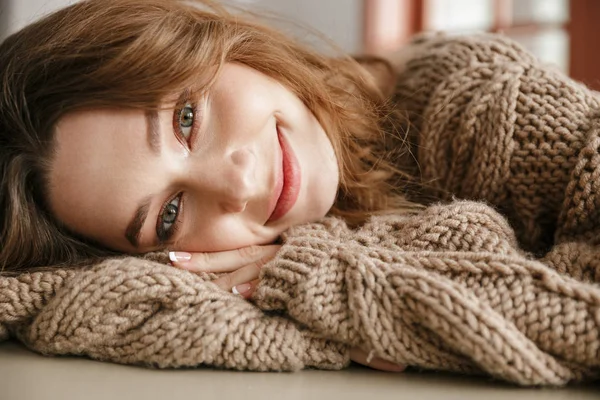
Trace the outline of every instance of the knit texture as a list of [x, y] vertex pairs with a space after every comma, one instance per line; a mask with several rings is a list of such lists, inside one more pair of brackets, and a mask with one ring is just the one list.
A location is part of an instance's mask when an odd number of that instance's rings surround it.
[[[316, 224], [292, 228], [277, 262], [265, 267], [255, 299], [262, 309], [283, 311], [312, 330], [332, 340], [371, 350], [379, 357], [408, 365], [466, 373], [484, 373], [523, 385], [560, 385], [566, 382], [597, 378], [600, 371], [600, 286], [559, 273], [548, 264], [532, 258], [517, 248], [514, 234], [505, 220], [489, 206], [473, 202], [456, 202], [445, 206], [431, 206], [421, 214], [409, 217], [393, 216], [374, 218], [358, 231], [351, 231], [343, 221], [331, 218]], [[551, 256], [567, 256], [572, 253], [558, 247]], [[590, 265], [577, 265], [578, 269], [588, 269]]]
[[162, 368], [197, 366], [201, 364], [236, 369], [261, 371], [276, 370], [296, 370], [313, 366], [328, 369], [340, 369], [349, 363], [346, 346], [321, 339], [288, 319], [268, 315], [240, 297], [223, 291], [204, 277], [193, 275], [153, 261], [130, 257], [107, 260], [86, 271], [49, 271], [2, 278], [0, 285], [0, 323], [5, 336], [10, 333], [34, 350], [44, 354], [81, 354], [97, 359], [127, 364], [143, 364]]
[[412, 125], [410, 141], [412, 158], [403, 161], [428, 185], [434, 198], [449, 200], [454, 197], [484, 201], [493, 205], [508, 218], [523, 248], [541, 255], [548, 251], [556, 241], [583, 240], [595, 245], [600, 244], [599, 225], [600, 160], [599, 111], [598, 95], [566, 77], [554, 68], [543, 66], [517, 44], [501, 36], [476, 35], [449, 39], [443, 36], [431, 36], [416, 40], [413, 46], [418, 55], [408, 62], [405, 72], [399, 76], [395, 100], [400, 109], [407, 110]]
[[252, 303], [218, 289], [210, 275], [196, 275], [167, 266], [165, 258], [115, 258], [85, 269], [58, 269], [0, 278], [0, 340], [13, 336], [43, 355], [76, 354], [113, 362], [168, 367], [205, 365], [246, 370], [296, 370], [307, 367], [338, 369], [347, 366], [349, 347], [360, 347], [381, 358], [421, 368], [487, 375], [522, 385], [561, 385], [571, 382], [597, 379], [600, 373], [600, 142], [598, 126], [598, 102], [594, 93], [535, 60], [516, 44], [500, 37], [483, 35], [457, 38], [431, 37], [415, 40], [415, 55], [399, 75], [394, 101], [410, 115], [409, 156], [397, 162], [416, 173], [434, 198], [441, 200], [415, 215], [376, 216], [360, 227], [350, 229], [342, 220], [331, 217], [317, 223], [294, 227], [284, 234], [282, 249], [264, 269]]

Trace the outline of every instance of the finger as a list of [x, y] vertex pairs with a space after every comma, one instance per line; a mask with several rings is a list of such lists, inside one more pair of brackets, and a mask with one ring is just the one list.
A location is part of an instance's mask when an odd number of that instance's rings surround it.
[[256, 279], [250, 282], [241, 284], [242, 285], [233, 286], [232, 291], [233, 293], [241, 296], [246, 299], [250, 299], [256, 288], [259, 282], [259, 279]]
[[239, 285], [250, 282], [256, 279], [258, 279], [262, 266], [272, 259], [270, 258], [264, 258], [238, 269], [235, 271], [222, 276], [213, 281], [217, 285], [224, 290], [231, 291], [233, 287]]
[[351, 349], [350, 356], [353, 361], [365, 366], [375, 369], [388, 372], [400, 372], [404, 371], [405, 367], [404, 365], [394, 363], [375, 357], [369, 360], [369, 356], [366, 352], [361, 349]]
[[205, 272], [224, 273], [234, 271], [244, 266], [258, 261], [264, 258], [273, 258], [281, 246], [279, 245], [266, 245], [264, 246], [251, 246], [227, 251], [219, 252], [190, 253], [180, 252], [170, 252], [169, 256], [173, 264], [178, 267], [184, 269], [194, 272]]
[[352, 348], [350, 352], [350, 356], [351, 360], [367, 367], [383, 371], [392, 372], [400, 372], [404, 371], [405, 367], [404, 365], [398, 364], [384, 360], [380, 358], [375, 357], [369, 360], [369, 354], [364, 351], [364, 350], [356, 348]]

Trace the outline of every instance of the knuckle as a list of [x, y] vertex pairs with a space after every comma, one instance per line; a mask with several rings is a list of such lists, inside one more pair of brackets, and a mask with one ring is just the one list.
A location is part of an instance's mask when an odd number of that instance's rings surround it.
[[252, 246], [246, 247], [238, 249], [239, 254], [243, 259], [248, 260], [253, 259], [257, 257], [262, 253], [261, 248], [260, 246], [254, 245]]
[[226, 274], [226, 275], [219, 277], [215, 282], [221, 289], [229, 291], [234, 286], [233, 284], [233, 280], [231, 274]]
[[270, 261], [274, 258], [271, 256], [267, 256], [262, 258], [253, 264], [260, 270], [263, 267]]
[[196, 268], [200, 269], [204, 269], [210, 267], [210, 264], [212, 260], [212, 255], [209, 253], [195, 253], [192, 258], [193, 263]]
[[261, 262], [259, 261], [253, 263], [248, 265], [247, 267], [250, 271], [250, 273], [252, 277], [252, 279], [255, 279], [259, 277], [262, 266]]

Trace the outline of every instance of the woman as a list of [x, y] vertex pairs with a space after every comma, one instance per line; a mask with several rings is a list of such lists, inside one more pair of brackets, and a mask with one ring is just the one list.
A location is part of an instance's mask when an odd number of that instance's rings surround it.
[[[279, 247], [271, 244], [289, 226], [318, 219], [330, 211], [341, 183], [337, 212], [361, 219], [370, 211], [402, 205], [405, 201], [385, 185], [392, 168], [380, 160], [377, 171], [369, 171], [378, 155], [367, 152], [358, 157], [356, 150], [365, 143], [379, 145], [381, 95], [353, 60], [324, 58], [266, 27], [245, 21], [208, 2], [198, 2], [206, 11], [176, 2], [160, 1], [95, 1], [78, 3], [30, 26], [5, 41], [2, 46], [3, 83], [2, 114], [2, 242], [0, 261], [3, 270], [19, 270], [48, 265], [77, 264], [91, 257], [114, 255], [115, 251], [137, 253], [168, 249], [198, 253], [190, 263], [181, 262], [190, 253], [172, 252], [173, 260], [197, 270], [199, 259], [209, 258], [212, 272], [234, 271], [245, 264], [251, 265], [219, 280], [225, 289], [245, 283], [238, 291], [250, 296], [246, 283], [255, 279], [257, 262], [269, 259]], [[340, 153], [339, 164], [333, 146]]]
[[[84, 2], [61, 11], [7, 39], [2, 46], [4, 86], [2, 105], [3, 171], [13, 171], [3, 179], [2, 204], [7, 211], [3, 224], [2, 266], [11, 269], [78, 261], [83, 256], [103, 254], [104, 249], [140, 253], [166, 248], [213, 252], [273, 242], [288, 226], [321, 218], [333, 207], [336, 213], [362, 219], [367, 212], [409, 204], [385, 184], [393, 170], [374, 150], [357, 152], [366, 145], [381, 147], [379, 134], [399, 135], [382, 129], [386, 119], [380, 92], [353, 60], [324, 58], [269, 29], [240, 19], [211, 4], [210, 13], [174, 2]], [[27, 220], [20, 217], [29, 203], [32, 207]], [[63, 23], [70, 25], [58, 31], [53, 28]], [[187, 188], [194, 183], [204, 187]]]
[[[261, 284], [257, 300], [263, 308], [280, 309], [280, 303], [263, 300], [284, 278], [267, 269], [258, 281], [260, 271], [281, 249], [274, 244], [287, 229], [333, 214], [357, 226], [375, 214], [394, 214], [396, 219], [381, 231], [363, 231], [355, 237], [344, 228], [326, 239], [338, 243], [325, 257], [340, 253], [346, 263], [376, 248], [469, 251], [467, 258], [486, 250], [530, 262], [519, 246], [542, 257], [565, 237], [587, 246], [595, 246], [594, 197], [584, 197], [589, 212], [573, 226], [570, 217], [581, 211], [580, 195], [568, 196], [579, 184], [588, 195], [589, 181], [574, 180], [592, 135], [597, 99], [583, 88], [552, 71], [545, 70], [520, 47], [501, 38], [482, 36], [463, 39], [432, 38], [416, 41], [392, 64], [382, 60], [362, 59], [365, 69], [352, 59], [323, 57], [278, 33], [203, 1], [200, 8], [166, 0], [91, 0], [70, 6], [9, 37], [0, 48], [3, 93], [0, 99], [1, 233], [0, 262], [5, 270], [19, 271], [47, 265], [75, 265], [94, 258], [124, 253], [148, 253], [168, 249], [173, 264], [193, 272], [228, 272], [215, 281], [220, 287], [249, 298]], [[461, 205], [419, 212], [423, 204], [455, 197], [488, 202], [506, 215], [511, 228], [493, 210]], [[415, 236], [399, 234], [459, 213], [468, 219], [451, 226], [461, 237], [440, 235], [439, 227]], [[358, 349], [365, 344], [350, 333], [333, 337]], [[295, 319], [318, 331], [324, 327], [292, 313]], [[355, 349], [353, 359], [371, 363], [372, 356]], [[343, 255], [346, 247], [366, 246], [354, 255]], [[397, 366], [377, 360], [377, 368], [398, 370]], [[520, 382], [542, 382], [542, 378], [518, 378], [502, 375]], [[387, 360], [406, 361], [399, 354], [384, 354]], [[316, 255], [301, 258], [309, 266]], [[419, 359], [423, 366], [437, 365]]]
[[[322, 57], [266, 27], [246, 22], [212, 4], [212, 14], [178, 4], [116, 1], [112, 3], [86, 2], [64, 10], [6, 40], [3, 46], [5, 86], [3, 102], [3, 171], [14, 171], [2, 180], [3, 244], [0, 260], [4, 270], [77, 262], [86, 258], [118, 251], [141, 253], [167, 248], [202, 253], [219, 270], [221, 257], [227, 270], [240, 267], [229, 252], [217, 257], [216, 252], [272, 243], [281, 233], [294, 224], [316, 220], [327, 214], [338, 197], [332, 212], [360, 220], [373, 211], [408, 207], [397, 185], [388, 185], [395, 169], [380, 157], [385, 153], [380, 138], [382, 133], [400, 141], [400, 131], [385, 128], [398, 112], [386, 110], [379, 90], [353, 60]], [[275, 253], [276, 246], [243, 250], [251, 263]], [[256, 273], [255, 267], [238, 272], [232, 283], [244, 283]], [[192, 257], [184, 252], [171, 252], [174, 261]], [[70, 26], [58, 32], [53, 28], [67, 21]], [[177, 265], [197, 265], [198, 258]], [[31, 209], [27, 219], [22, 217], [25, 208]], [[37, 110], [23, 119], [26, 110]]]

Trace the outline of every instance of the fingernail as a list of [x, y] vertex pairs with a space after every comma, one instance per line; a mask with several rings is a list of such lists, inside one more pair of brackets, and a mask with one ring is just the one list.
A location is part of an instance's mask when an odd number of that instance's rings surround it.
[[245, 283], [233, 287], [232, 290], [232, 291], [234, 294], [242, 296], [248, 292], [252, 287], [253, 286], [249, 283]]
[[169, 259], [173, 262], [178, 262], [187, 261], [191, 260], [191, 254], [186, 252], [175, 252], [171, 251], [170, 253], [169, 251]]
[[407, 367], [403, 365], [390, 363], [388, 369], [389, 367], [390, 372], [403, 372], [406, 368]]

